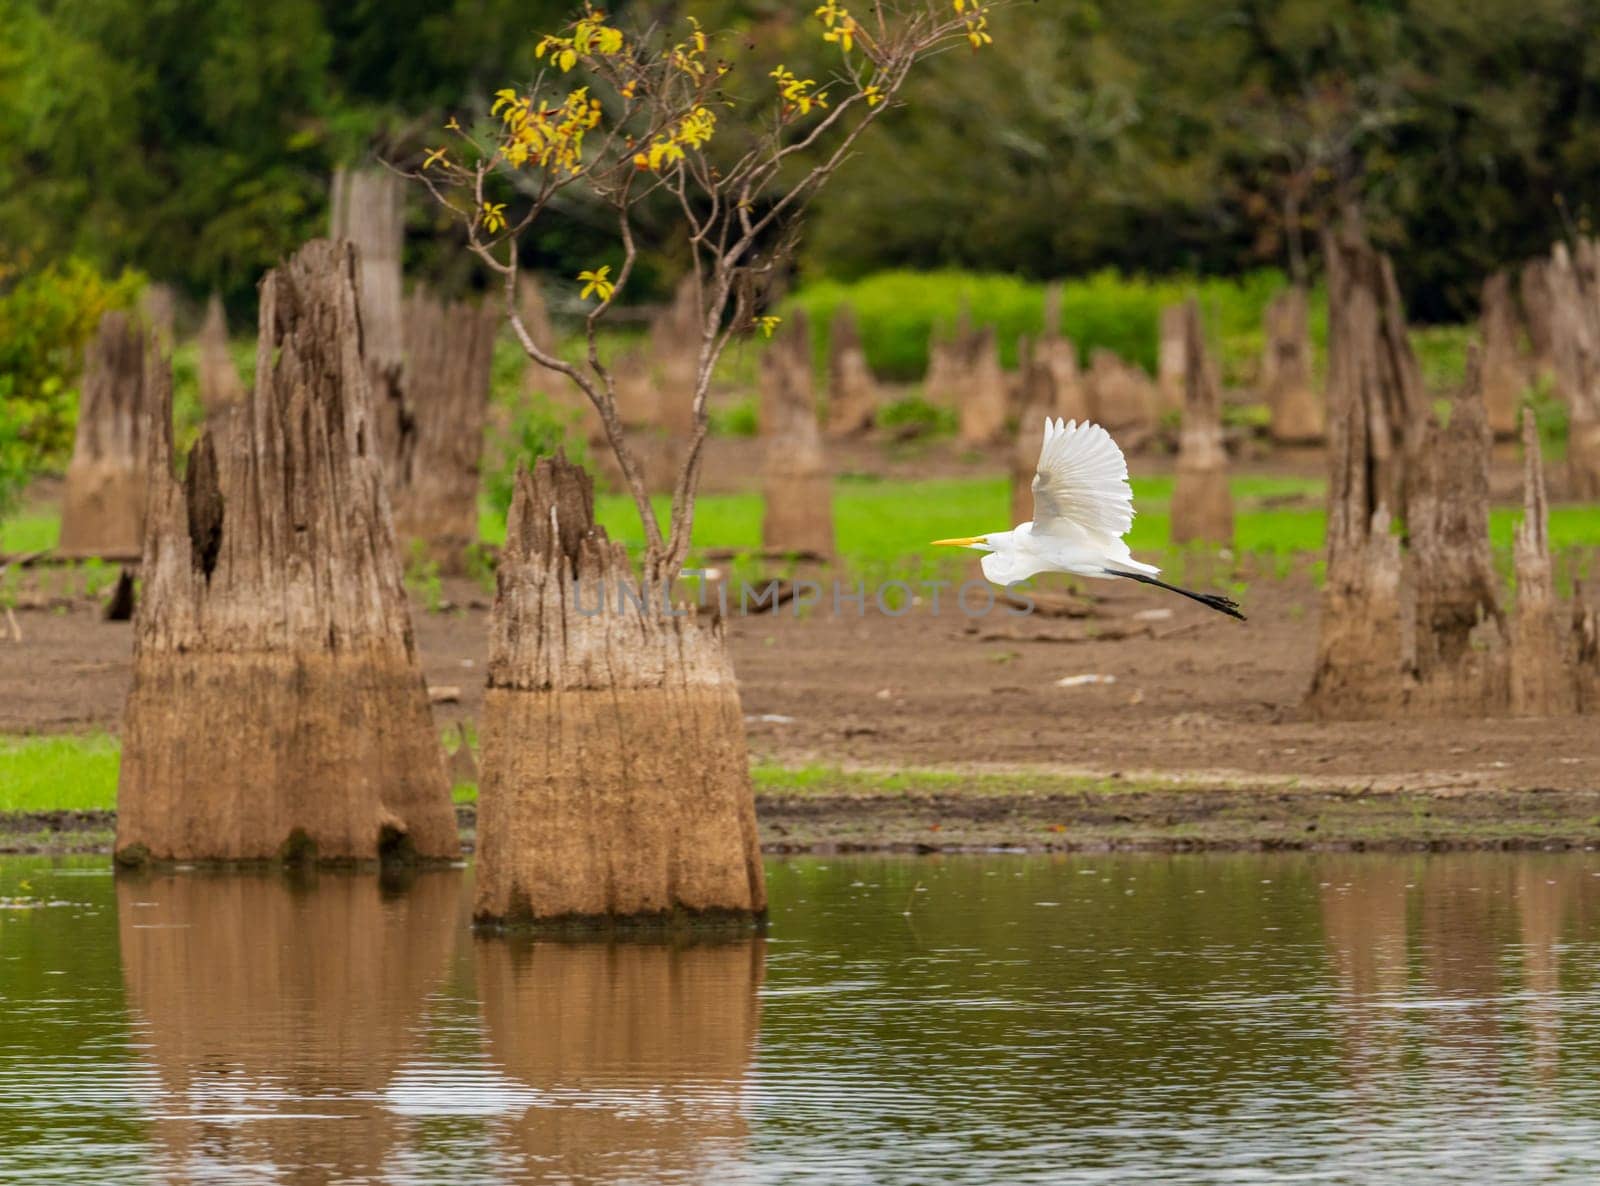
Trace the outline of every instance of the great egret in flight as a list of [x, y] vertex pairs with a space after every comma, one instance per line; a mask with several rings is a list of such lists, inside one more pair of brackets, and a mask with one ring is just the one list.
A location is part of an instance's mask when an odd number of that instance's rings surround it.
[[1012, 585], [1040, 572], [1061, 572], [1097, 579], [1126, 578], [1175, 592], [1232, 617], [1245, 620], [1236, 603], [1227, 597], [1187, 590], [1158, 579], [1159, 568], [1134, 560], [1123, 537], [1130, 530], [1134, 515], [1126, 461], [1119, 447], [1103, 427], [1090, 423], [1046, 418], [1042, 449], [1032, 483], [1034, 519], [1005, 532], [934, 541], [935, 545], [965, 547], [985, 552], [981, 565], [985, 577], [994, 584]]

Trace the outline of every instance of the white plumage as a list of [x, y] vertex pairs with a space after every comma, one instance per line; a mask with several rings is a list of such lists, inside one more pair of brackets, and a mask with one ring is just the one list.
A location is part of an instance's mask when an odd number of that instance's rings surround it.
[[1232, 601], [1218, 595], [1194, 593], [1155, 579], [1160, 568], [1133, 559], [1123, 536], [1130, 530], [1135, 515], [1125, 456], [1107, 431], [1097, 424], [1046, 418], [1040, 457], [1032, 484], [1035, 518], [1009, 531], [934, 542], [941, 545], [968, 547], [986, 552], [981, 563], [985, 578], [998, 585], [1013, 585], [1039, 573], [1056, 571], [1097, 579], [1127, 578], [1175, 591], [1231, 616], [1243, 618]]

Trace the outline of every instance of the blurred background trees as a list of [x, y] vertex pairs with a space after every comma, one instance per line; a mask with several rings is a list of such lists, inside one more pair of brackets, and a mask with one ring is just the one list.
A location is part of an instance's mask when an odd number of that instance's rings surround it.
[[[808, 274], [847, 278], [888, 267], [961, 267], [1047, 277], [1101, 269], [1229, 274], [1269, 264], [1294, 272], [1332, 204], [1361, 196], [1375, 240], [1394, 256], [1415, 317], [1437, 319], [1469, 315], [1481, 277], [1496, 265], [1541, 253], [1564, 228], [1585, 224], [1600, 177], [1600, 58], [1595, 0], [1327, 0], [1053, 0], [996, 14], [996, 51], [975, 64], [948, 57], [928, 71], [814, 213], [802, 262]], [[494, 88], [529, 76], [537, 29], [556, 26], [572, 6], [558, 0], [0, 0], [0, 239], [15, 268], [78, 255], [108, 273], [131, 265], [200, 297], [215, 287], [242, 313], [263, 270], [326, 225], [327, 180], [334, 165], [421, 143], [467, 95], [486, 105]], [[800, 63], [808, 5], [787, 0], [621, 0], [618, 16], [698, 15], [707, 27], [743, 29], [755, 53]], [[594, 256], [579, 211], [534, 248], [543, 262], [568, 275]], [[407, 263], [461, 286], [435, 242], [447, 229], [418, 204]]]

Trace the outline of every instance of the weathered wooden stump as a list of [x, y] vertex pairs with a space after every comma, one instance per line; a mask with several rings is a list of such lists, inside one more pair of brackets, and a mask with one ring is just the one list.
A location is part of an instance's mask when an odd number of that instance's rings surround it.
[[1186, 304], [1164, 307], [1160, 312], [1156, 388], [1158, 415], [1185, 410], [1187, 397], [1187, 373]]
[[764, 502], [762, 533], [764, 547], [769, 551], [832, 554], [834, 542], [830, 474], [825, 463], [817, 419], [808, 330], [804, 315], [797, 312], [762, 355], [760, 429], [764, 444], [762, 483]]
[[493, 612], [478, 824], [479, 847], [476, 916], [484, 924], [607, 925], [634, 922], [748, 922], [764, 914], [766, 901], [737, 688], [718, 622], [665, 610], [661, 589], [640, 589], [623, 548], [594, 525], [592, 484], [587, 473], [558, 456], [539, 459], [533, 473], [519, 472]]
[[1126, 362], [1109, 349], [1098, 348], [1091, 353], [1087, 386], [1094, 419], [1113, 434], [1124, 451], [1137, 450], [1151, 439], [1157, 427], [1157, 400], [1154, 385], [1143, 368]]
[[1171, 518], [1171, 538], [1175, 544], [1204, 543], [1231, 547], [1234, 531], [1233, 510], [1222, 431], [1220, 382], [1206, 350], [1198, 302], [1192, 299], [1183, 307], [1183, 353], [1184, 399]]
[[492, 308], [461, 302], [445, 304], [419, 288], [407, 300], [405, 310], [407, 397], [412, 413], [409, 429], [412, 438], [390, 480], [396, 535], [405, 559], [416, 545], [449, 576], [465, 572], [467, 554], [478, 538], [478, 500], [481, 455], [489, 397], [493, 349], [498, 320]]
[[244, 384], [230, 354], [225, 312], [219, 295], [213, 292], [208, 301], [205, 316], [197, 338], [198, 387], [201, 403], [208, 417], [224, 414], [240, 404], [246, 396]]
[[1516, 434], [1518, 426], [1518, 410], [1527, 379], [1519, 352], [1519, 326], [1512, 299], [1509, 275], [1502, 271], [1488, 276], [1481, 289], [1480, 332], [1482, 345], [1481, 368], [1483, 396], [1490, 430], [1496, 437], [1509, 438]]
[[1269, 435], [1279, 445], [1309, 445], [1322, 441], [1326, 431], [1323, 405], [1314, 388], [1307, 296], [1303, 288], [1294, 286], [1278, 294], [1267, 306], [1264, 316], [1265, 344], [1262, 362], [1262, 389], [1270, 414]]
[[690, 273], [676, 285], [672, 304], [651, 322], [649, 337], [649, 354], [656, 386], [656, 424], [673, 440], [688, 440], [694, 429], [693, 403], [702, 333], [703, 314], [695, 277]]
[[1524, 515], [1515, 532], [1514, 561], [1517, 592], [1512, 628], [1512, 649], [1510, 669], [1510, 708], [1515, 716], [1569, 715], [1577, 709], [1572, 638], [1556, 594], [1548, 538], [1548, 506], [1539, 439], [1532, 409], [1524, 409], [1522, 422], [1524, 457]]
[[1480, 357], [1469, 354], [1467, 382], [1452, 403], [1447, 425], [1429, 421], [1412, 484], [1407, 530], [1415, 597], [1414, 687], [1408, 691], [1411, 715], [1495, 716], [1505, 714], [1508, 696], [1507, 647], [1489, 541], [1489, 470], [1492, 439], [1487, 420]]
[[1021, 360], [1022, 390], [1021, 409], [1011, 455], [1012, 523], [1030, 522], [1033, 516], [1032, 481], [1036, 473], [1045, 420], [1056, 415], [1057, 394], [1054, 373], [1046, 360], [1040, 356], [1039, 347], [1027, 350]]
[[1055, 333], [1045, 333], [1033, 344], [1032, 361], [1035, 366], [1043, 368], [1049, 375], [1054, 402], [1052, 415], [1062, 419], [1082, 421], [1092, 419], [1090, 400], [1085, 381], [1079, 367], [1076, 347], [1070, 340]]
[[402, 265], [405, 195], [403, 178], [383, 167], [351, 170], [340, 167], [334, 172], [330, 206], [330, 237], [354, 244], [358, 261], [362, 348], [373, 406], [372, 423], [385, 467], [393, 467], [403, 455], [403, 441], [411, 416], [404, 385], [404, 318], [402, 296]]
[[1390, 428], [1395, 364], [1380, 308], [1384, 288], [1376, 257], [1358, 236], [1324, 237], [1329, 271], [1329, 366], [1327, 398], [1330, 471], [1327, 524], [1327, 559], [1316, 663], [1306, 706], [1314, 716], [1363, 718], [1381, 714], [1403, 703], [1407, 665], [1402, 647], [1401, 555], [1399, 539], [1390, 532], [1391, 502], [1396, 493], [1392, 461], [1395, 450]]
[[348, 861], [383, 857], [454, 858], [459, 851], [448, 783], [415, 649], [387, 498], [374, 448], [356, 297], [356, 260], [351, 247], [318, 240], [262, 281], [256, 380], [250, 399], [226, 423], [206, 430], [190, 459], [182, 484], [172, 474], [169, 370], [153, 361], [147, 372], [159, 423], [150, 448], [151, 506], [142, 569], [145, 590], [136, 616], [133, 679], [124, 719], [116, 846], [120, 859], [245, 861], [278, 858]]
[[157, 282], [147, 284], [140, 295], [139, 302], [140, 319], [147, 332], [153, 336], [159, 348], [170, 352], [175, 342], [175, 327], [177, 304], [176, 294], [170, 285]]
[[134, 320], [119, 311], [105, 314], [86, 350], [74, 449], [67, 471], [58, 550], [70, 554], [136, 553], [141, 549], [146, 497], [147, 437], [158, 406], [146, 386], [145, 342]]
[[1556, 387], [1568, 410], [1567, 460], [1571, 496], [1581, 499], [1600, 499], [1600, 281], [1589, 259], [1593, 252], [1586, 249], [1576, 262], [1562, 243], [1554, 247], [1546, 275], [1550, 296], [1552, 354]]
[[1519, 274], [1519, 293], [1522, 315], [1522, 323], [1526, 328], [1530, 352], [1529, 369], [1535, 375], [1553, 373], [1553, 338], [1551, 298], [1547, 260], [1536, 258], [1525, 263]]
[[992, 325], [973, 330], [963, 341], [961, 356], [964, 362], [965, 375], [958, 401], [958, 435], [963, 444], [986, 445], [1002, 439], [1005, 433], [1009, 403], [1008, 381], [1001, 364], [997, 334]]
[[877, 410], [878, 398], [877, 384], [868, 364], [853, 312], [848, 305], [841, 305], [835, 315], [830, 328], [828, 371], [829, 379], [827, 433], [830, 437], [839, 438], [856, 435], [872, 427]]

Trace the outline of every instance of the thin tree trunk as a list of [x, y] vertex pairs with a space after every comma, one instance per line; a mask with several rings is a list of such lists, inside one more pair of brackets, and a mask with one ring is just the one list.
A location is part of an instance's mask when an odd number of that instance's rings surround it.
[[105, 314], [87, 348], [73, 454], [68, 466], [58, 551], [71, 555], [139, 552], [142, 544], [146, 494], [147, 435], [157, 406], [146, 386], [146, 343], [134, 320], [119, 311]]
[[1575, 262], [1564, 244], [1555, 245], [1546, 275], [1551, 297], [1551, 335], [1556, 386], [1568, 410], [1568, 466], [1571, 496], [1581, 499], [1600, 499], [1600, 281], [1582, 258]]
[[624, 549], [594, 525], [592, 484], [587, 474], [558, 455], [518, 474], [492, 619], [480, 803], [476, 917], [482, 923], [510, 925], [612, 924], [621, 922], [748, 921], [765, 913], [766, 901], [738, 694], [719, 622], [665, 611], [662, 587], [639, 588]]
[[408, 395], [413, 411], [414, 442], [403, 470], [395, 473], [391, 488], [397, 537], [405, 557], [417, 546], [448, 575], [465, 572], [467, 552], [477, 541], [481, 454], [487, 413], [495, 332], [498, 322], [495, 310], [463, 302], [446, 305], [420, 289], [406, 301], [406, 323]]
[[805, 317], [797, 312], [762, 356], [760, 427], [765, 446], [762, 479], [764, 502], [762, 542], [768, 551], [832, 554], [834, 541], [831, 499], [831, 477], [825, 462], [817, 422], [808, 328]]
[[1234, 532], [1233, 511], [1222, 432], [1220, 384], [1206, 349], [1198, 302], [1192, 299], [1182, 308], [1184, 403], [1171, 516], [1171, 533], [1174, 544], [1204, 543], [1231, 547]]
[[146, 370], [160, 414], [150, 451], [152, 506], [142, 569], [144, 590], [135, 625], [134, 675], [124, 720], [117, 841], [120, 859], [199, 860], [453, 858], [459, 849], [442, 756], [415, 650], [387, 496], [373, 447], [356, 293], [356, 260], [350, 246], [318, 240], [262, 281], [255, 389], [245, 407], [200, 438], [181, 485], [171, 474], [170, 372], [162, 361]]
[[1548, 506], [1539, 438], [1532, 409], [1523, 409], [1524, 484], [1524, 516], [1515, 533], [1514, 560], [1517, 591], [1513, 629], [1510, 680], [1510, 704], [1514, 716], [1568, 715], [1577, 710], [1577, 697], [1572, 675], [1574, 654], [1567, 621], [1562, 615], [1555, 591], [1548, 536]]

